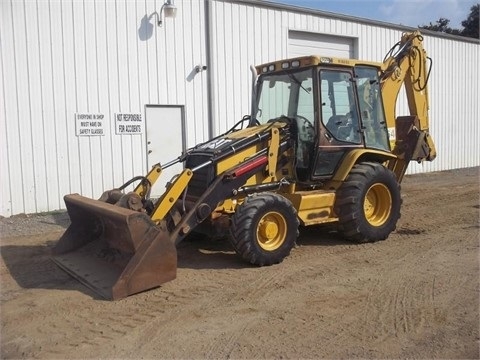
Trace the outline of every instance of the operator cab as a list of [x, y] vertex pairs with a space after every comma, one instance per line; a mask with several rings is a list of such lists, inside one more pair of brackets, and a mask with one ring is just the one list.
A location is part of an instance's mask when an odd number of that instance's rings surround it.
[[[382, 101], [377, 67], [364, 65], [358, 66], [342, 66], [320, 63], [318, 56], [285, 61], [258, 67], [261, 71], [256, 88], [256, 98], [253, 109], [252, 122], [263, 124], [276, 121], [286, 121], [291, 125], [295, 139], [295, 170], [298, 181], [308, 183], [331, 178], [345, 155], [353, 149], [363, 148], [390, 151], [390, 148]], [[307, 66], [302, 66], [308, 58]]]

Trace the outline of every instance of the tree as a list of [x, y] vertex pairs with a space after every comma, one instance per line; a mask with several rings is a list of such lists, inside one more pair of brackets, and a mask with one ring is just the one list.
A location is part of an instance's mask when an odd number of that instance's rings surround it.
[[476, 4], [470, 8], [470, 13], [466, 20], [462, 21], [461, 25], [465, 28], [462, 31], [462, 35], [468, 37], [477, 38], [478, 40], [479, 36], [479, 29], [480, 25], [479, 18], [479, 9], [480, 5]]
[[441, 18], [434, 23], [430, 22], [429, 25], [423, 25], [418, 27], [420, 28], [440, 32], [456, 35], [475, 38], [479, 39], [479, 3], [470, 8], [470, 13], [466, 20], [462, 21], [461, 25], [463, 26], [463, 29], [456, 29], [449, 27], [450, 20], [445, 18]]
[[420, 26], [420, 28], [440, 32], [452, 34], [456, 35], [460, 35], [461, 34], [461, 30], [455, 29], [450, 28], [448, 25], [450, 22], [450, 20], [445, 18], [439, 18], [441, 19], [437, 20], [435, 24], [432, 24], [432, 22], [429, 23], [429, 25], [424, 25]]

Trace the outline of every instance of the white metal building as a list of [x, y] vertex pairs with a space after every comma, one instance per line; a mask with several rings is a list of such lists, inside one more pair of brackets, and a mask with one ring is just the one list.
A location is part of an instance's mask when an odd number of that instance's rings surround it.
[[[181, 150], [223, 132], [249, 112], [251, 91], [250, 65], [293, 56], [312, 53], [379, 61], [408, 28], [391, 24], [261, 1], [209, 0], [176, 0], [177, 15], [175, 19], [161, 17], [164, 26], [156, 26], [163, 0], [1, 0], [0, 5], [1, 18], [0, 27], [0, 111], [1, 145], [0, 150], [1, 216], [64, 209], [63, 194], [78, 192], [89, 197], [99, 197], [102, 191], [122, 184], [133, 176], [143, 174], [156, 162], [164, 163], [178, 156]], [[479, 41], [428, 32], [425, 36], [425, 47], [434, 63], [430, 80], [431, 132], [437, 146], [438, 158], [432, 163], [411, 166], [410, 173], [480, 166], [479, 129]], [[401, 103], [396, 114], [407, 114], [406, 104]]]

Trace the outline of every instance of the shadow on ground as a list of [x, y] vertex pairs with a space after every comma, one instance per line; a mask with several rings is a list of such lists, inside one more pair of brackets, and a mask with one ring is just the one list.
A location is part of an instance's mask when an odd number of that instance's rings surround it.
[[[18, 238], [18, 244], [13, 244], [4, 245], [0, 248], [3, 261], [8, 269], [9, 274], [22, 289], [53, 289], [73, 291], [80, 291], [95, 299], [102, 299], [101, 297], [60, 269], [51, 259], [52, 250], [60, 233], [52, 233], [46, 235], [34, 237], [35, 245], [22, 244], [22, 239], [26, 239], [26, 242], [32, 242], [32, 235]], [[214, 240], [198, 235], [192, 235], [179, 244], [177, 250], [179, 268], [202, 269], [238, 269], [254, 266], [242, 260], [235, 252], [228, 239], [220, 239]], [[317, 227], [301, 228], [299, 238], [297, 242], [297, 246], [333, 246], [351, 244], [340, 238], [335, 232], [328, 232], [325, 228]], [[3, 298], [8, 297], [8, 289], [3, 285]], [[64, 221], [63, 215], [59, 220]], [[65, 222], [65, 226], [69, 225]]]

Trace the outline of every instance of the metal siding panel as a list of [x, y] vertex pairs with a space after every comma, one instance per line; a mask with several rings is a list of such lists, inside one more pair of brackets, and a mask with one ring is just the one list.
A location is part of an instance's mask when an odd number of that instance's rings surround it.
[[[138, 48], [138, 24], [141, 18], [137, 14], [137, 1], [126, 1], [125, 8], [125, 24], [127, 31], [127, 39], [128, 47], [126, 55], [129, 60], [129, 89], [127, 90], [130, 94], [130, 113], [143, 113], [144, 109], [140, 99], [140, 87], [141, 81], [139, 77]], [[129, 136], [132, 161], [132, 166], [130, 174], [126, 174], [128, 179], [134, 176], [144, 174], [146, 169], [146, 163], [145, 148], [146, 150], [145, 134], [140, 134]]]
[[163, 72], [163, 76], [165, 80], [165, 88], [160, 83], [160, 93], [165, 93], [163, 97], [166, 103], [174, 104], [178, 104], [178, 91], [180, 86], [182, 86], [181, 80], [177, 78], [178, 68], [178, 63], [182, 61], [181, 56], [177, 56], [176, 52], [178, 49], [176, 46], [176, 33], [181, 28], [177, 24], [177, 20], [181, 21], [178, 13], [174, 22], [172, 19], [164, 19], [164, 23], [163, 27], [159, 28], [161, 38], [163, 42], [163, 50], [160, 65], [160, 71]]
[[273, 60], [278, 58], [277, 56], [278, 52], [276, 51], [278, 47], [277, 46], [279, 28], [276, 26], [275, 19], [276, 10], [264, 8], [262, 12], [263, 16], [266, 21], [263, 22], [264, 27], [262, 30], [266, 35], [264, 39], [266, 47], [268, 50], [268, 61]]
[[[89, 71], [89, 58], [95, 56], [94, 49], [88, 45], [90, 40], [86, 37], [89, 26], [87, 22], [85, 4], [73, 0], [72, 8], [72, 12], [75, 48], [74, 53], [75, 70], [77, 90], [77, 113], [89, 113], [93, 111], [90, 109], [89, 94], [91, 91], [88, 75]], [[91, 136], [81, 136], [77, 138], [78, 144], [78, 163], [74, 165], [78, 167], [78, 175], [80, 178], [80, 194], [90, 197], [93, 197], [93, 177], [91, 163], [92, 159], [91, 144]]]
[[[244, 29], [244, 32], [240, 32], [241, 27], [240, 24], [247, 24], [249, 20], [248, 17], [248, 7], [242, 5], [239, 9], [238, 21], [236, 31], [237, 36], [238, 58], [238, 67], [235, 67], [240, 71], [231, 70], [236, 73], [237, 83], [235, 87], [239, 93], [240, 99], [236, 104], [239, 109], [239, 113], [243, 111], [243, 114], [249, 114], [251, 106], [250, 96], [249, 95], [251, 91], [251, 79], [249, 67], [251, 63], [251, 59], [249, 56], [251, 48], [250, 47], [253, 37], [249, 37], [248, 32], [248, 27]], [[244, 104], [248, 104], [246, 108], [242, 108]]]
[[4, 215], [10, 215], [18, 208], [17, 204], [23, 203], [23, 196], [22, 191], [12, 191], [16, 189], [14, 179], [20, 179], [20, 166], [12, 166], [18, 158], [12, 151], [13, 144], [13, 138], [19, 137], [14, 132], [19, 129], [15, 125], [11, 125], [7, 119], [16, 117], [16, 111], [17, 98], [16, 87], [11, 85], [7, 87], [7, 84], [15, 84], [15, 78], [16, 74], [15, 67], [15, 52], [14, 31], [13, 16], [6, 15], [12, 13], [12, 2], [2, 1], [0, 4], [0, 11], [2, 15], [2, 20], [0, 23], [0, 39], [2, 39], [0, 46], [0, 72], [1, 78], [0, 125], [2, 136], [0, 143], [0, 181], [2, 185], [0, 195], [0, 214]]
[[71, 108], [67, 115], [68, 116], [69, 130], [68, 137], [71, 143], [70, 164], [71, 168], [70, 171], [72, 179], [72, 191], [87, 195], [85, 184], [88, 175], [85, 170], [85, 165], [81, 165], [84, 154], [89, 152], [85, 144], [88, 139], [75, 137], [75, 119], [74, 114], [78, 112], [86, 112], [86, 88], [84, 71], [85, 65], [85, 55], [83, 49], [84, 44], [83, 35], [83, 5], [73, 0], [70, 2], [64, 2], [66, 13], [64, 24], [67, 27], [65, 43], [71, 44], [65, 54], [68, 59], [69, 66], [66, 71], [70, 79], [67, 83], [73, 91], [70, 100]]
[[219, 92], [217, 100], [217, 104], [219, 107], [219, 115], [217, 119], [217, 125], [216, 129], [217, 133], [222, 133], [234, 125], [235, 121], [240, 115], [235, 114], [234, 99], [235, 93], [234, 89], [235, 85], [234, 71], [232, 69], [232, 65], [234, 60], [233, 47], [233, 30], [231, 26], [232, 20], [237, 15], [233, 12], [231, 4], [225, 4], [223, 8], [223, 15], [225, 20], [221, 24], [224, 37], [219, 42], [219, 55], [221, 59], [217, 59], [219, 64], [221, 64], [221, 73], [218, 79]]
[[[192, 99], [195, 100], [192, 107], [187, 105], [186, 113], [189, 119], [195, 119], [189, 121], [194, 121], [196, 125], [194, 135], [187, 138], [187, 145], [192, 146], [209, 139], [209, 127], [210, 115], [208, 112], [208, 106], [207, 85], [209, 74], [213, 69], [207, 69], [206, 72], [202, 72], [200, 76], [193, 81], [194, 85]], [[205, 17], [205, 2], [193, 2], [192, 11], [192, 25], [191, 30], [192, 42], [194, 44], [191, 48], [187, 42], [184, 46], [191, 51], [191, 55], [194, 64], [207, 65], [206, 42]], [[191, 104], [187, 100], [186, 105]]]
[[[22, 203], [17, 204], [15, 211], [20, 212], [35, 212], [37, 206], [36, 189], [34, 167], [35, 161], [32, 140], [33, 136], [32, 131], [32, 111], [30, 81], [29, 52], [33, 50], [28, 48], [27, 44], [34, 46], [38, 45], [34, 38], [30, 38], [27, 29], [26, 4], [21, 2], [12, 2], [12, 17], [14, 20], [12, 24], [13, 40], [15, 44], [13, 49], [15, 65], [13, 69], [15, 72], [15, 85], [17, 94], [16, 101], [16, 110], [11, 119], [16, 119], [17, 123], [10, 149], [18, 153], [17, 162], [11, 162], [12, 166], [20, 168], [20, 176], [16, 178], [17, 183], [17, 187], [16, 191], [22, 193]], [[30, 202], [29, 199], [35, 199]]]
[[51, 81], [51, 85], [52, 91], [51, 95], [53, 107], [48, 115], [51, 117], [53, 127], [49, 130], [53, 136], [50, 140], [52, 144], [51, 152], [48, 153], [52, 160], [52, 165], [48, 167], [49, 177], [52, 181], [48, 182], [50, 198], [48, 209], [57, 209], [63, 207], [63, 199], [62, 194], [69, 193], [68, 153], [67, 148], [66, 125], [65, 83], [64, 78], [63, 37], [61, 5], [59, 2], [50, 2], [49, 7], [48, 32], [51, 45], [50, 57], [48, 66], [50, 75], [48, 80]]
[[[112, 107], [113, 114], [118, 113], [127, 113], [131, 111], [130, 74], [130, 59], [128, 54], [129, 48], [127, 25], [127, 19], [126, 2], [129, 0], [118, 0], [116, 3], [116, 27], [117, 34], [115, 52], [115, 57], [117, 58], [118, 70], [117, 76], [118, 78], [118, 98], [119, 102], [117, 106]], [[125, 135], [118, 135], [119, 141], [119, 151], [121, 156], [116, 164], [121, 165], [122, 171], [121, 180], [115, 184], [121, 184], [129, 180], [133, 174], [133, 166], [132, 141], [131, 136]]]
[[60, 27], [62, 38], [62, 76], [64, 84], [63, 89], [63, 100], [65, 108], [63, 120], [65, 125], [65, 131], [63, 134], [65, 141], [65, 148], [63, 149], [66, 153], [65, 162], [67, 163], [68, 185], [68, 193], [73, 192], [78, 192], [80, 188], [80, 178], [78, 175], [78, 142], [75, 136], [75, 120], [73, 115], [77, 110], [77, 91], [75, 61], [75, 46], [73, 34], [73, 13], [72, 2], [60, 2], [60, 24], [55, 25]]
[[[127, 17], [126, 4], [128, 0], [117, 0], [116, 3], [116, 32], [117, 38], [115, 50], [115, 54], [118, 64], [118, 84], [119, 102], [117, 108], [114, 108], [114, 112], [129, 112], [131, 108], [130, 75], [130, 67], [129, 46], [127, 28]], [[127, 141], [128, 137], [122, 137], [122, 152], [125, 152], [125, 147], [129, 147], [130, 141]], [[128, 161], [123, 162], [128, 169], [132, 164]], [[122, 154], [127, 156], [125, 160], [131, 157], [124, 153]]]
[[[118, 49], [118, 43], [120, 38], [118, 29], [119, 25], [117, 3], [111, 1], [105, 0], [105, 30], [106, 54], [107, 56], [105, 60], [107, 64], [108, 72], [101, 75], [101, 81], [107, 83], [109, 87], [108, 92], [109, 96], [108, 107], [108, 118], [112, 120], [115, 113], [123, 111], [120, 90], [122, 86], [120, 80], [120, 67]], [[124, 171], [125, 163], [123, 157], [123, 141], [122, 136], [115, 136], [111, 135], [111, 139], [109, 153], [109, 163], [112, 164], [111, 170], [112, 174], [111, 183], [112, 186], [117, 186], [125, 181]], [[110, 124], [110, 134], [114, 131]], [[111, 184], [105, 184], [107, 188]], [[122, 18], [120, 24], [124, 23]]]
[[[242, 73], [246, 73], [242, 63], [240, 41], [241, 34], [239, 30], [240, 26], [240, 8], [244, 8], [243, 6], [233, 5], [232, 14], [229, 24], [229, 32], [231, 37], [230, 39], [232, 46], [232, 55], [230, 59], [231, 63], [227, 64], [227, 71], [232, 74], [232, 81], [227, 91], [227, 95], [231, 100], [231, 105], [229, 113], [225, 114], [226, 123], [236, 122], [241, 119], [238, 117], [232, 119], [232, 109], [234, 114], [242, 114], [242, 106], [245, 102], [245, 94], [242, 94], [243, 90], [242, 85]], [[238, 68], [238, 71], [233, 70]]]
[[[431, 133], [437, 146], [438, 156], [434, 162], [423, 167], [413, 166], [412, 172], [445, 170], [461, 167], [479, 166], [478, 156], [479, 150], [478, 139], [478, 90], [478, 86], [461, 86], [465, 79], [478, 79], [478, 52], [474, 49], [478, 49], [478, 45], [453, 41], [445, 39], [431, 38], [426, 38], [432, 46], [426, 47], [434, 60], [430, 84]], [[452, 64], [457, 64], [454, 71], [452, 71]]]
[[138, 90], [139, 102], [139, 106], [142, 107], [142, 113], [143, 111], [143, 105], [141, 100], [144, 99], [148, 103], [152, 103], [151, 94], [151, 85], [156, 82], [151, 81], [149, 74], [150, 70], [149, 63], [149, 40], [153, 35], [153, 30], [155, 25], [150, 22], [147, 3], [146, 1], [138, 1], [135, 11], [137, 22], [139, 18], [138, 35], [138, 39], [136, 43], [136, 53], [138, 66], [137, 69], [137, 75], [139, 79]]
[[105, 116], [104, 129], [106, 134], [100, 139], [100, 143], [102, 174], [95, 178], [102, 181], [96, 181], [96, 193], [101, 186], [100, 191], [111, 188], [120, 183], [122, 178], [121, 167], [115, 145], [119, 144], [119, 138], [114, 144], [114, 137], [111, 135], [114, 130], [113, 120], [114, 112], [117, 107], [118, 92], [117, 63], [115, 53], [115, 45], [116, 35], [112, 30], [116, 25], [117, 18], [112, 16], [115, 10], [112, 2], [107, 1], [95, 2], [95, 14], [97, 22], [97, 28], [95, 42], [97, 49], [97, 66], [98, 76], [97, 80], [98, 86], [98, 112]]
[[[147, 63], [148, 75], [148, 103], [152, 104], [155, 103], [160, 103], [160, 84], [159, 63], [159, 51], [158, 47], [159, 41], [159, 31], [152, 30], [152, 34], [151, 37], [145, 40], [146, 59]], [[148, 18], [155, 10], [155, 5], [154, 1], [147, 2], [146, 8], [148, 9], [145, 14]], [[154, 27], [155, 29], [155, 18], [153, 18]], [[161, 84], [165, 87], [164, 83]]]
[[36, 16], [38, 21], [37, 33], [39, 46], [39, 65], [40, 83], [41, 87], [40, 91], [39, 106], [42, 110], [38, 120], [42, 119], [35, 131], [38, 144], [38, 151], [41, 155], [38, 164], [43, 170], [36, 172], [39, 191], [44, 192], [46, 199], [42, 201], [42, 197], [40, 195], [37, 211], [46, 211], [51, 208], [59, 208], [61, 199], [58, 193], [59, 182], [58, 171], [56, 130], [57, 132], [56, 115], [55, 110], [57, 105], [54, 87], [53, 48], [51, 25], [51, 10], [50, 3], [46, 5], [37, 4], [37, 12]]
[[[83, 40], [84, 42], [82, 47], [85, 58], [84, 67], [80, 67], [79, 70], [84, 71], [86, 92], [86, 109], [79, 112], [94, 113], [101, 113], [102, 111], [99, 102], [99, 75], [98, 62], [99, 56], [97, 42], [97, 35], [101, 22], [98, 21], [95, 2], [85, 2], [83, 5], [83, 19], [84, 29]], [[82, 179], [86, 185], [85, 195], [91, 197], [97, 198], [101, 195], [103, 187], [102, 175], [103, 169], [102, 143], [105, 135], [101, 136], [90, 136], [81, 139], [81, 143], [85, 143], [84, 149], [80, 155], [82, 163], [85, 163], [84, 172], [86, 179]]]
[[[246, 20], [241, 23], [246, 24], [247, 28], [244, 34], [246, 34], [245, 38], [247, 39], [246, 52], [243, 59], [243, 64], [247, 64], [250, 68], [250, 65], [255, 65], [256, 49], [256, 39], [255, 28], [256, 24], [255, 20], [254, 15], [255, 10], [251, 7], [245, 6], [246, 15]], [[244, 80], [246, 84], [245, 88], [246, 90], [248, 112], [250, 112], [252, 104], [252, 78], [251, 71], [248, 69], [247, 76], [243, 76]], [[241, 74], [244, 75], [243, 71]]]
[[270, 19], [269, 20], [268, 13], [269, 15], [268, 9], [264, 8], [260, 8], [258, 11], [260, 19], [260, 48], [262, 49], [261, 56], [261, 62], [265, 62], [275, 60], [273, 48], [272, 40], [271, 36], [270, 31], [274, 34], [276, 29], [270, 29], [269, 23]]
[[253, 34], [255, 41], [255, 45], [253, 48], [253, 55], [254, 63], [257, 64], [262, 63], [264, 58], [263, 53], [263, 48], [261, 45], [261, 40], [264, 35], [262, 33], [262, 19], [261, 14], [258, 8], [254, 7], [252, 9], [252, 14], [254, 26], [253, 29], [254, 30]]
[[207, 99], [203, 90], [206, 85], [206, 78], [210, 68], [197, 74], [195, 71], [195, 65], [206, 66], [205, 51], [205, 41], [201, 31], [203, 24], [204, 11], [203, 2], [188, 2], [183, 5], [182, 11], [186, 20], [183, 20], [191, 26], [185, 28], [184, 37], [182, 43], [191, 45], [191, 48], [185, 47], [185, 73], [187, 78], [187, 82], [185, 88], [185, 112], [191, 115], [186, 117], [187, 126], [186, 133], [187, 147], [191, 147], [198, 143], [208, 139], [208, 126], [205, 126], [203, 119], [207, 118], [206, 114], [207, 108]]
[[479, 55], [480, 51], [475, 51], [470, 43], [459, 44], [463, 48], [461, 53], [470, 55], [468, 56], [463, 56], [463, 64], [462, 68], [463, 76], [459, 77], [460, 81], [463, 79], [466, 80], [466, 85], [461, 88], [466, 92], [459, 94], [461, 101], [460, 107], [465, 124], [459, 127], [464, 130], [469, 135], [465, 142], [469, 145], [464, 148], [465, 160], [465, 166], [470, 167], [480, 163], [479, 159], [480, 149], [480, 143], [479, 139], [480, 133], [479, 124], [480, 114], [478, 100], [480, 98], [478, 81], [480, 80], [480, 76], [478, 66], [480, 62]]
[[[28, 75], [28, 88], [30, 104], [30, 129], [31, 138], [33, 165], [33, 179], [34, 189], [31, 196], [36, 199], [34, 212], [45, 211], [48, 207], [48, 191], [46, 183], [48, 169], [46, 151], [45, 132], [48, 127], [48, 116], [46, 116], [49, 109], [46, 104], [48, 100], [48, 74], [44, 73], [47, 60], [47, 55], [49, 51], [49, 44], [41, 45], [41, 41], [46, 35], [43, 24], [45, 23], [45, 12], [39, 9], [38, 3], [32, 2], [25, 2], [25, 11], [26, 19], [31, 19], [25, 29], [27, 36], [27, 40], [31, 45], [27, 49]], [[25, 159], [27, 163], [30, 159]], [[27, 211], [31, 213], [33, 209]]]
[[[0, 45], [0, 81], [2, 82], [0, 88], [0, 133], [1, 131], [0, 140], [0, 170], [0, 182], [2, 185], [0, 191], [0, 214], [11, 214], [11, 191], [12, 189], [9, 177], [10, 172], [4, 170], [9, 168], [10, 166], [8, 155], [8, 133], [6, 121], [6, 114], [5, 95], [3, 65], [3, 50]], [[0, 31], [0, 36], [1, 38], [4, 32]]]
[[225, 59], [223, 68], [225, 76], [225, 81], [223, 94], [222, 109], [219, 125], [220, 132], [224, 132], [228, 129], [231, 122], [231, 116], [235, 109], [234, 105], [235, 101], [234, 99], [235, 93], [234, 89], [235, 80], [235, 76], [232, 70], [232, 65], [234, 62], [234, 50], [232, 21], [235, 16], [236, 18], [235, 12], [233, 8], [235, 4], [231, 4], [231, 6], [225, 7], [224, 12], [225, 20], [223, 24], [225, 37], [224, 38], [224, 48], [225, 50], [224, 55]]
[[215, 125], [214, 130], [216, 135], [223, 132], [232, 126], [250, 111], [251, 78], [249, 68], [251, 64], [258, 64], [286, 56], [286, 50], [284, 18], [281, 11], [239, 4], [234, 4], [226, 2], [214, 1], [212, 5], [212, 37], [213, 57], [215, 61], [214, 75], [214, 99], [215, 105], [214, 115]]
[[225, 33], [225, 26], [224, 21], [225, 17], [224, 8], [224, 4], [215, 2], [212, 7], [212, 18], [216, 20], [213, 31], [214, 33], [212, 37], [213, 38], [212, 45], [213, 58], [215, 70], [214, 80], [214, 92], [213, 90], [214, 101], [216, 106], [214, 120], [214, 136], [224, 130], [221, 119], [223, 118], [226, 100], [224, 96], [226, 95], [225, 83], [227, 82], [226, 75], [226, 66], [225, 64], [226, 60], [223, 55], [225, 52], [225, 43], [224, 36], [220, 36]]
[[155, 31], [156, 37], [156, 53], [154, 59], [156, 60], [155, 63], [157, 74], [158, 84], [157, 82], [158, 90], [158, 104], [164, 104], [169, 103], [170, 96], [170, 92], [175, 92], [175, 84], [169, 84], [167, 74], [166, 68], [171, 65], [168, 64], [166, 55], [170, 50], [169, 48], [167, 52], [166, 31], [171, 35], [171, 26], [169, 26], [170, 30], [165, 30], [167, 22], [164, 22], [162, 28], [157, 28], [157, 31]]
[[98, 146], [95, 150], [99, 152], [100, 156], [97, 155], [97, 162], [101, 169], [101, 173], [95, 173], [95, 186], [94, 193], [98, 194], [102, 190], [114, 187], [113, 174], [113, 167], [116, 165], [111, 161], [112, 157], [112, 147], [113, 115], [110, 104], [110, 87], [108, 74], [110, 66], [109, 62], [108, 41], [107, 37], [108, 27], [108, 10], [105, 2], [101, 1], [94, 2], [95, 30], [95, 36], [93, 40], [96, 48], [96, 74], [95, 85], [97, 89], [97, 103], [92, 112], [97, 112], [105, 115], [104, 125], [105, 135], [100, 137]]

